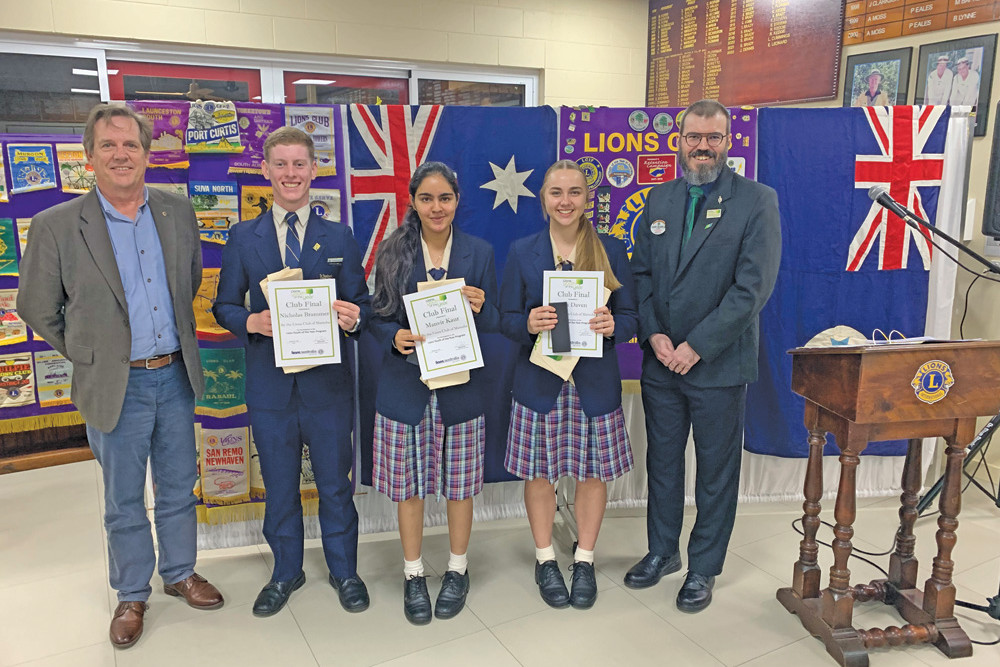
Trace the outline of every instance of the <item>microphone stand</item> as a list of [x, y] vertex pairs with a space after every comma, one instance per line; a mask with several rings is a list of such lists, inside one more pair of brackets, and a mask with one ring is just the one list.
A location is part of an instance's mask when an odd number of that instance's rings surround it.
[[[997, 413], [976, 436], [968, 448], [963, 466], [963, 474], [1000, 509], [1000, 485], [996, 491], [985, 488], [967, 469], [975, 453], [980, 453], [980, 463], [985, 462], [992, 436], [1000, 424], [1000, 412]], [[949, 235], [933, 226], [904, 208], [905, 215], [900, 217], [907, 224], [922, 233], [924, 229], [942, 238], [987, 268], [991, 273], [1000, 274], [1000, 268], [979, 254], [957, 241]], [[985, 613], [995, 619], [1000, 620], [1000, 589], [996, 597], [987, 598], [987, 605], [979, 605], [959, 600], [954, 601], [956, 605]], [[917, 506], [918, 515], [923, 513], [940, 493], [944, 484], [943, 474], [920, 500]]]

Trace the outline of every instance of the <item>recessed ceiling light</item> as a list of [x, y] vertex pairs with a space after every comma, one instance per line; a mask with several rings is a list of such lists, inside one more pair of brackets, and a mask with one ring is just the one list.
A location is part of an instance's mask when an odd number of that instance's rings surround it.
[[291, 82], [295, 85], [329, 85], [335, 83], [335, 80], [319, 79], [314, 79], [304, 78]]
[[100, 91], [91, 89], [71, 88], [70, 92], [74, 93], [100, 95]]

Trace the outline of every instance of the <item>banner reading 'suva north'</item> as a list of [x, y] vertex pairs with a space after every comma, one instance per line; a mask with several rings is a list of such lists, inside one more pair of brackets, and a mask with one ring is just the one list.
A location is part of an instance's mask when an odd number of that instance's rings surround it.
[[[843, 324], [871, 337], [873, 329], [898, 330], [908, 337], [923, 335], [927, 308], [929, 269], [932, 248], [924, 235], [916, 232], [869, 199], [867, 192], [875, 184], [888, 188], [892, 197], [931, 222], [936, 218], [949, 113], [947, 107], [871, 107], [863, 109], [761, 109], [759, 116], [759, 180], [777, 190], [782, 224], [782, 261], [775, 291], [761, 314], [760, 380], [749, 387], [745, 447], [755, 453], [801, 458], [808, 454], [806, 429], [803, 424], [804, 400], [790, 391], [792, 361], [787, 350], [803, 345], [822, 330]], [[905, 453], [904, 443], [870, 444], [864, 453], [894, 455]], [[837, 452], [829, 435], [827, 453]]]

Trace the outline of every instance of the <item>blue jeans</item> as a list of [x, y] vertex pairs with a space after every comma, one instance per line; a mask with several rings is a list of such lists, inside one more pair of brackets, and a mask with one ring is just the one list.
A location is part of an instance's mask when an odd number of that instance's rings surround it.
[[131, 368], [121, 415], [114, 429], [107, 434], [87, 424], [89, 445], [101, 467], [105, 486], [105, 526], [108, 538], [110, 584], [118, 593], [118, 601], [147, 601], [151, 592], [150, 581], [156, 560], [144, 499], [147, 459], [151, 465], [155, 494], [155, 523], [159, 548], [159, 573], [165, 583], [176, 583], [193, 574], [196, 557], [196, 499], [193, 490], [197, 475], [196, 450], [194, 434], [194, 395], [182, 360], [158, 369]]

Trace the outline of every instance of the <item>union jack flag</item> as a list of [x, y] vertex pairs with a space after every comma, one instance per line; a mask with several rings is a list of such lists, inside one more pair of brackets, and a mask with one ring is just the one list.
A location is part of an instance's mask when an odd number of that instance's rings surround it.
[[[894, 107], [868, 107], [864, 109], [869, 126], [878, 144], [879, 154], [857, 154], [855, 165], [855, 187], [867, 189], [877, 184], [887, 187], [892, 198], [926, 220], [927, 216], [919, 187], [940, 186], [944, 160], [943, 153], [923, 152], [947, 107], [898, 106]], [[870, 253], [878, 236], [878, 269], [883, 270], [906, 269], [911, 237], [919, 252], [925, 270], [929, 270], [932, 251], [929, 232], [923, 229], [918, 233], [901, 219], [873, 201], [865, 218], [850, 244], [847, 265], [847, 271], [857, 271]]]
[[362, 156], [354, 155], [360, 150], [356, 144], [352, 145], [350, 186], [352, 202], [368, 200], [382, 202], [375, 224], [364, 251], [363, 262], [367, 278], [373, 268], [377, 248], [382, 239], [398, 227], [406, 212], [409, 200], [408, 187], [413, 171], [425, 161], [436, 132], [442, 106], [377, 106], [351, 105], [349, 109], [351, 121], [376, 166], [372, 168], [355, 168], [354, 165], [364, 161]]

